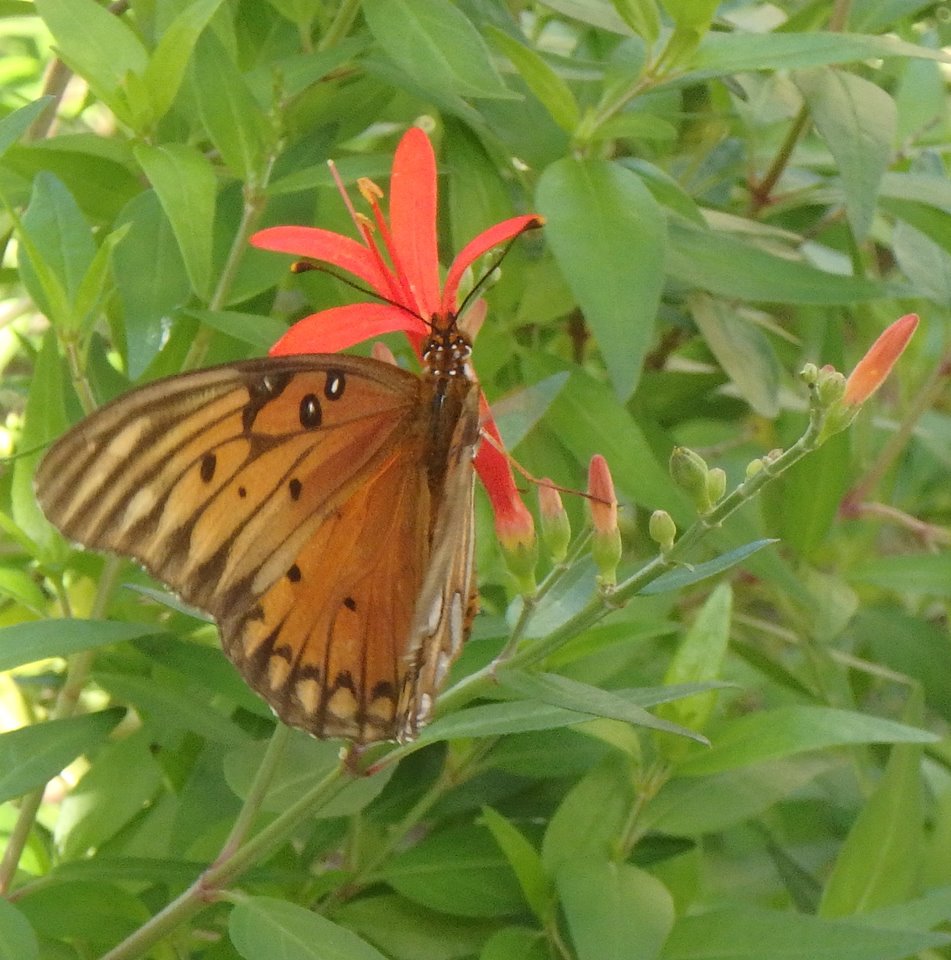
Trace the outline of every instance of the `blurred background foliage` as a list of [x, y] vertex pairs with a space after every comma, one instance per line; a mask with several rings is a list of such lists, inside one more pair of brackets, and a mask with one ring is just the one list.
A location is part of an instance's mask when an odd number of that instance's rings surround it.
[[[0, 955], [21, 960], [137, 957], [589, 960], [951, 958], [951, 646], [949, 642], [951, 183], [948, 179], [951, 6], [918, 0], [343, 0], [1, 0], [0, 5], [0, 413], [0, 729]], [[372, 776], [347, 782], [334, 745], [283, 735], [218, 650], [215, 631], [133, 567], [71, 549], [40, 515], [30, 483], [41, 450], [87, 407], [163, 374], [263, 353], [291, 320], [355, 296], [327, 275], [289, 275], [287, 259], [248, 247], [253, 230], [284, 222], [351, 230], [325, 162], [333, 157], [347, 184], [365, 175], [385, 186], [395, 143], [414, 122], [430, 132], [440, 164], [442, 262], [480, 230], [514, 213], [541, 212], [547, 228], [518, 242], [503, 264], [475, 350], [476, 368], [509, 443], [530, 471], [579, 489], [592, 453], [608, 458], [622, 504], [625, 575], [655, 555], [645, 518], [662, 507], [684, 528], [695, 512], [665, 471], [672, 446], [689, 445], [738, 484], [750, 461], [793, 442], [806, 424], [807, 391], [796, 375], [807, 361], [848, 371], [886, 324], [912, 310], [923, 322], [896, 372], [853, 425], [776, 481], [705, 541], [696, 564], [772, 536], [779, 540], [714, 578], [640, 596], [552, 651], [539, 675], [439, 720], [420, 746]], [[478, 558], [483, 609], [454, 680], [484, 666], [502, 647], [520, 604], [480, 500]], [[595, 593], [593, 565], [581, 550], [536, 604], [527, 642], [543, 642]], [[616, 719], [619, 700], [704, 734], [712, 747]], [[565, 498], [575, 531], [585, 526], [581, 498]], [[684, 700], [682, 684], [729, 684]]]

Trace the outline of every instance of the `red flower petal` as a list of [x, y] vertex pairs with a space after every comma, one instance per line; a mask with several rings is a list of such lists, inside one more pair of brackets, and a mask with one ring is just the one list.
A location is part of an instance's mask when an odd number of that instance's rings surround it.
[[435, 157], [428, 136], [418, 127], [411, 127], [402, 137], [395, 153], [390, 183], [389, 218], [394, 250], [390, 250], [396, 271], [405, 277], [416, 300], [416, 307], [428, 321], [439, 309], [439, 270], [437, 240], [437, 174]]
[[479, 234], [468, 243], [455, 257], [448, 272], [443, 289], [440, 311], [444, 316], [457, 310], [456, 296], [460, 280], [466, 269], [478, 258], [491, 249], [513, 238], [525, 230], [543, 224], [543, 219], [536, 215], [522, 215], [498, 223]]
[[279, 226], [261, 230], [251, 236], [250, 241], [256, 247], [277, 252], [287, 253], [328, 263], [353, 274], [363, 280], [374, 290], [382, 294], [389, 293], [388, 280], [383, 276], [376, 258], [360, 243], [345, 235], [319, 228], [296, 226]]
[[361, 303], [326, 309], [302, 319], [293, 325], [269, 350], [271, 356], [313, 353], [331, 353], [339, 351], [376, 336], [399, 330], [407, 332], [411, 339], [425, 335], [426, 329], [422, 323], [403, 309], [387, 304]]

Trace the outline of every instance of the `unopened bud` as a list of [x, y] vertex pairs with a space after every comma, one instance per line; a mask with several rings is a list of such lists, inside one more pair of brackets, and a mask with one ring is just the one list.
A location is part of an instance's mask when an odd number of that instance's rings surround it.
[[598, 581], [602, 588], [612, 588], [616, 583], [616, 572], [622, 552], [621, 538], [617, 517], [617, 502], [612, 478], [606, 461], [602, 455], [595, 455], [590, 462], [588, 491], [589, 495], [589, 505], [594, 529], [592, 539], [592, 556], [599, 570]]
[[707, 494], [711, 505], [715, 505], [724, 495], [726, 488], [727, 477], [725, 472], [722, 468], [716, 467], [709, 470], [707, 477]]
[[843, 374], [832, 368], [823, 367], [820, 371], [816, 385], [816, 394], [820, 405], [824, 408], [828, 408], [843, 398], [846, 388], [846, 380]]
[[673, 449], [669, 463], [670, 474], [675, 483], [690, 496], [699, 513], [706, 513], [711, 507], [707, 486], [709, 469], [705, 461], [700, 455], [686, 447], [678, 446]]
[[550, 480], [542, 479], [538, 489], [541, 538], [555, 563], [562, 563], [566, 558], [571, 536], [570, 522], [559, 493], [551, 484]]
[[666, 553], [672, 548], [676, 534], [676, 525], [669, 513], [664, 510], [654, 510], [649, 520], [649, 533], [653, 541], [659, 545], [662, 552]]

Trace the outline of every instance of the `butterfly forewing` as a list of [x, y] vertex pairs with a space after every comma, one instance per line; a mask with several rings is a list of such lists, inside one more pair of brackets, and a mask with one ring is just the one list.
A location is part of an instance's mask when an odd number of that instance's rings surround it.
[[477, 391], [470, 382], [422, 378], [377, 361], [334, 354], [254, 360], [161, 380], [106, 405], [59, 440], [41, 463], [36, 480], [37, 496], [47, 516], [71, 538], [87, 546], [127, 554], [219, 622], [224, 649], [283, 720], [319, 736], [347, 736], [361, 742], [410, 736], [428, 712], [446, 653], [458, 646], [453, 597], [471, 590], [471, 553], [471, 460], [478, 432]]

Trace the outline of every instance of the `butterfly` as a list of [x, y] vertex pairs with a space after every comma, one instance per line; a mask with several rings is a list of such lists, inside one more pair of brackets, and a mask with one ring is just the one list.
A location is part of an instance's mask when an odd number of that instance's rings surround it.
[[69, 538], [87, 547], [129, 556], [187, 601], [215, 617], [226, 654], [282, 721], [318, 737], [345, 737], [357, 743], [413, 739], [429, 717], [437, 691], [466, 639], [477, 601], [473, 570], [473, 460], [479, 436], [479, 387], [466, 371], [471, 345], [451, 316], [434, 322], [422, 352], [424, 370], [418, 375], [376, 359], [330, 353], [253, 359], [161, 379], [111, 401], [72, 428], [53, 445], [38, 467], [34, 486], [44, 514]]

